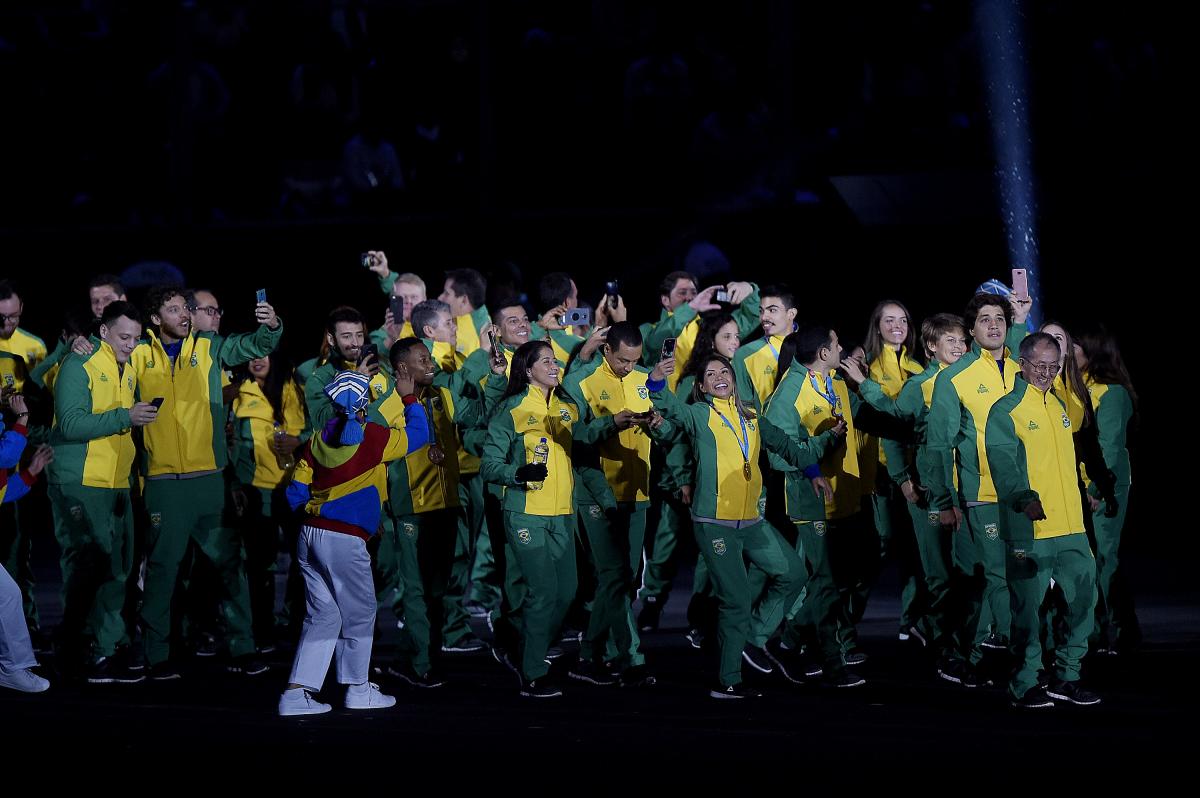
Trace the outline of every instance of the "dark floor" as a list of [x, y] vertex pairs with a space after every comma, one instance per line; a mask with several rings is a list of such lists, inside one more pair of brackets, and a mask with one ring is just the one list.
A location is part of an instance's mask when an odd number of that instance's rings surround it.
[[[970, 768], [983, 761], [1023, 767], [1048, 765], [1047, 751], [1065, 762], [1093, 761], [1098, 765], [1159, 761], [1186, 762], [1176, 754], [1195, 748], [1196, 731], [1189, 728], [1200, 690], [1194, 677], [1200, 667], [1200, 617], [1195, 594], [1179, 597], [1143, 595], [1138, 604], [1146, 642], [1138, 655], [1088, 660], [1085, 684], [1103, 694], [1104, 703], [1094, 708], [1060, 708], [1023, 716], [1007, 708], [1002, 688], [968, 690], [937, 680], [927, 654], [915, 643], [897, 641], [897, 593], [885, 576], [859, 632], [870, 660], [860, 667], [868, 686], [847, 691], [795, 686], [770, 676], [758, 680], [766, 697], [750, 702], [715, 701], [707, 697], [713, 658], [690, 647], [683, 637], [684, 588], [677, 588], [666, 608], [661, 631], [645, 634], [643, 648], [660, 684], [646, 689], [600, 688], [569, 681], [562, 700], [520, 699], [515, 678], [486, 655], [455, 655], [443, 667], [451, 682], [437, 690], [407, 689], [383, 677], [383, 686], [400, 699], [396, 708], [376, 713], [352, 713], [337, 708], [327, 715], [301, 719], [279, 719], [274, 709], [290, 663], [289, 652], [272, 654], [272, 671], [256, 678], [226, 675], [218, 659], [191, 659], [183, 681], [122, 686], [87, 686], [58, 681], [47, 694], [29, 696], [0, 689], [0, 762], [24, 748], [139, 754], [217, 748], [269, 748], [285, 760], [302, 761], [311, 755], [368, 750], [422, 755], [426, 760], [469, 754], [524, 757], [552, 753], [559, 764], [605, 751], [655, 751], [655, 757], [682, 757], [698, 763], [765, 754], [793, 754], [821, 767], [868, 761], [875, 767], [910, 768], [933, 759]], [[57, 612], [56, 585], [45, 580], [39, 588], [44, 615], [52, 623]], [[390, 626], [377, 643], [378, 659], [386, 661], [396, 635]], [[554, 670], [565, 671], [576, 645], [569, 644]], [[338, 705], [341, 696], [327, 686], [325, 697]]]

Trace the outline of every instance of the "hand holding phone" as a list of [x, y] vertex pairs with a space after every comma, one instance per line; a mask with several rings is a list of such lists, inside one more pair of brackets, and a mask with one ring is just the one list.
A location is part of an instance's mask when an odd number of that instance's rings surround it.
[[396, 296], [392, 296], [389, 301], [389, 306], [391, 313], [394, 326], [402, 326], [404, 322], [404, 303], [403, 298]]
[[610, 309], [614, 310], [617, 308], [619, 292], [619, 284], [617, 280], [606, 281], [606, 293]]
[[565, 327], [572, 326], [587, 326], [591, 324], [591, 313], [590, 308], [575, 308], [567, 311], [560, 319], [560, 323]]
[[267, 302], [267, 295], [265, 289], [258, 289], [256, 292], [256, 304], [261, 304]]
[[673, 338], [668, 338], [663, 343], [660, 354], [660, 359], [665, 360], [673, 358], [677, 339]]
[[148, 403], [153, 406], [156, 410], [160, 409], [165, 400], [165, 397], [157, 397], [153, 399]]
[[1029, 297], [1029, 292], [1027, 270], [1025, 269], [1014, 268], [1012, 271], [1012, 280], [1013, 294], [1018, 297], [1024, 298]]

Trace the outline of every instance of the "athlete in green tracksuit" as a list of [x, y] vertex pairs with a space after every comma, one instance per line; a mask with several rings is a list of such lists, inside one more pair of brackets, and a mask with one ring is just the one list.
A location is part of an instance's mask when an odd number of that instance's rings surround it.
[[601, 356], [578, 362], [566, 380], [565, 388], [580, 408], [587, 407], [594, 417], [618, 416], [631, 411], [639, 420], [593, 447], [582, 447], [575, 454], [577, 467], [599, 466], [617, 501], [616, 511], [608, 513], [583, 485], [576, 485], [580, 524], [585, 531], [596, 574], [597, 584], [588, 628], [581, 643], [579, 663], [570, 671], [573, 679], [604, 685], [619, 680], [625, 685], [654, 683], [647, 672], [631, 604], [636, 592], [634, 579], [641, 561], [649, 499], [651, 437], [670, 436], [670, 430], [653, 418], [646, 369], [637, 366], [642, 354], [642, 339], [636, 326], [622, 321], [609, 327]]
[[[1000, 532], [1005, 548], [1005, 568], [1011, 607], [1011, 644], [1018, 663], [1008, 684], [1009, 699], [1016, 708], [1050, 707], [1055, 700], [1081, 705], [1099, 704], [1100, 697], [1078, 686], [1081, 662], [1093, 624], [1096, 565], [1087, 541], [1080, 496], [1073, 426], [1065, 406], [1051, 392], [1060, 357], [1058, 342], [1043, 332], [1025, 338], [1020, 347], [1021, 376], [1015, 379], [1013, 390], [990, 407], [985, 432], [986, 457], [996, 492]], [[1058, 587], [1066, 605], [1059, 617], [1061, 635], [1054, 650], [1055, 668], [1048, 684], [1038, 683], [1044, 660], [1040, 612], [1052, 579]], [[1113, 495], [1115, 476], [1097, 457], [1090, 465], [1112, 518], [1118, 510]]]
[[122, 612], [125, 597], [125, 582], [133, 563], [133, 510], [130, 499], [131, 475], [136, 453], [131, 430], [154, 422], [158, 411], [145, 401], [135, 402], [137, 376], [129, 361], [142, 333], [141, 317], [128, 302], [113, 302], [105, 309], [91, 356], [67, 355], [56, 377], [55, 422], [50, 438], [56, 456], [48, 471], [49, 493], [61, 555], [64, 615], [55, 637], [61, 667], [71, 673], [83, 666], [88, 682], [101, 683], [142, 681], [144, 674], [131, 671], [128, 663], [112, 659], [119, 648], [130, 645]]
[[[719, 602], [718, 633], [720, 663], [717, 683], [710, 691], [711, 697], [738, 699], [760, 694], [742, 684], [741, 661], [748, 644], [761, 648], [775, 632], [790, 607], [795, 604], [804, 585], [803, 568], [794, 550], [761, 516], [762, 475], [759, 466], [760, 446], [765, 446], [794, 468], [813, 466], [835, 436], [833, 432], [802, 441], [793, 440], [771, 422], [748, 411], [737, 396], [733, 367], [727, 358], [714, 354], [705, 359], [692, 404], [684, 405], [667, 387], [667, 377], [675, 370], [672, 359], [657, 363], [647, 384], [656, 408], [689, 438], [696, 459], [695, 492], [691, 507], [694, 533]], [[763, 596], [752, 595], [751, 582], [744, 558], [748, 558], [769, 576]]]
[[[584, 411], [558, 388], [560, 369], [549, 343], [537, 341], [522, 345], [513, 356], [510, 379], [503, 398], [488, 427], [488, 437], [483, 450], [481, 473], [487, 482], [504, 487], [504, 521], [507, 540], [518, 565], [525, 588], [517, 621], [520, 634], [519, 666], [522, 696], [543, 698], [561, 696], [561, 690], [546, 683], [546, 653], [574, 597], [578, 581], [575, 557], [575, 482], [572, 461], [573, 440], [592, 444], [613, 433], [621, 416], [604, 416], [585, 423]], [[606, 493], [606, 508], [616, 504], [602, 479], [588, 488]]]
[[[950, 619], [947, 615], [951, 558], [950, 535], [943, 531], [938, 513], [930, 508], [925, 487], [931, 479], [931, 464], [927, 446], [927, 414], [938, 374], [958, 360], [966, 350], [966, 333], [961, 318], [950, 314], [936, 314], [922, 322], [921, 340], [930, 356], [930, 364], [922, 372], [907, 379], [897, 397], [891, 398], [875, 379], [867, 379], [858, 386], [862, 397], [875, 408], [913, 425], [915, 450], [913, 455], [899, 442], [886, 438], [882, 440], [889, 476], [903, 491], [913, 526], [927, 600], [921, 620], [911, 631], [921, 634], [929, 644], [941, 652], [950, 642]], [[864, 376], [848, 370], [851, 379]]]
[[974, 341], [971, 351], [937, 375], [927, 418], [927, 448], [931, 465], [929, 484], [931, 511], [938, 511], [942, 527], [952, 531], [953, 569], [951, 595], [956, 642], [938, 668], [940, 678], [972, 688], [988, 681], [975, 670], [983, 658], [983, 644], [991, 632], [981, 616], [985, 604], [990, 607], [996, 633], [1007, 636], [1010, 612], [1005, 572], [1004, 546], [999, 537], [997, 497], [984, 451], [986, 416], [994, 403], [1012, 390], [1019, 370], [1005, 344], [1012, 312], [1007, 300], [988, 294], [977, 294], [968, 304], [963, 318]]
[[[447, 387], [435, 386], [436, 369], [428, 346], [418, 338], [404, 338], [394, 343], [388, 355], [394, 373], [411, 376], [431, 424], [431, 443], [389, 465], [387, 507], [391, 525], [377, 558], [380, 570], [393, 570], [398, 573], [400, 590], [397, 604], [402, 607], [405, 624], [399, 659], [388, 671], [415, 687], [437, 687], [443, 682], [432, 669], [443, 640], [444, 616], [448, 611], [465, 612], [460, 604], [447, 607], [444, 600], [455, 550], [459, 517], [463, 511], [458, 491], [459, 439], [456, 423], [474, 428], [483, 410], [477, 394], [468, 397]], [[404, 427], [405, 398], [394, 391], [369, 406], [368, 419], [385, 426]]]
[[[1101, 451], [1106, 465], [1116, 476], [1117, 515], [1111, 518], [1095, 507], [1092, 514], [1098, 575], [1097, 626], [1095, 648], [1101, 652], [1124, 653], [1136, 648], [1141, 643], [1141, 634], [1131, 592], [1120, 568], [1119, 555], [1131, 484], [1130, 456], [1126, 444], [1127, 432], [1136, 411], [1137, 397], [1114, 337], [1102, 327], [1085, 331], [1076, 339], [1084, 355], [1085, 380], [1093, 409]], [[1093, 483], [1088, 493], [1096, 498], [1097, 490]]]

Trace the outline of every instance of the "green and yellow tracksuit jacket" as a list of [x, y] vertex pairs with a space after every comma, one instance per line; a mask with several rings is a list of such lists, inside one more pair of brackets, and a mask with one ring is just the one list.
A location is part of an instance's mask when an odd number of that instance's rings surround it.
[[6, 352], [0, 352], [0, 385], [12, 392], [22, 392], [26, 383], [30, 378], [29, 371], [23, 357]]
[[40, 338], [19, 327], [18, 327], [8, 339], [0, 338], [0, 352], [10, 353], [23, 359], [27, 370], [31, 370], [47, 357], [48, 350], [44, 341]]
[[481, 347], [481, 332], [490, 322], [490, 314], [485, 305], [467, 314], [456, 317], [457, 329], [457, 350], [464, 357], [468, 356]]
[[283, 329], [282, 321], [275, 331], [262, 324], [255, 333], [223, 337], [211, 332], [191, 332], [183, 342], [174, 363], [152, 329], [131, 354], [129, 364], [135, 372], [139, 399], [149, 401], [160, 397], [164, 399], [156, 420], [143, 428], [144, 476], [149, 477], [214, 472], [224, 468], [228, 459], [225, 437], [226, 408], [222, 396], [224, 369], [269, 355], [278, 345]]
[[106, 343], [93, 338], [96, 348], [90, 356], [69, 355], [62, 361], [55, 394], [55, 419], [49, 440], [55, 451], [55, 458], [48, 468], [48, 480], [53, 484], [113, 489], [129, 489], [136, 453], [129, 412], [135, 401], [138, 385], [136, 372], [130, 363], [120, 370], [113, 349]]
[[[701, 522], [739, 526], [757, 522], [761, 517], [759, 502], [762, 491], [762, 474], [757, 462], [763, 446], [792, 468], [803, 469], [815, 464], [829, 445], [831, 434], [802, 439], [792, 436], [765, 417], [746, 418], [740, 414], [733, 398], [721, 399], [706, 395], [705, 401], [683, 404], [664, 382], [647, 382], [655, 407], [690, 440], [696, 464], [691, 512], [693, 519]], [[745, 477], [748, 465], [750, 478]]]
[[[646, 383], [649, 373], [639, 366], [623, 379], [615, 374], [604, 357], [598, 354], [589, 361], [572, 370], [563, 387], [580, 408], [588, 407], [592, 416], [602, 418], [627, 410], [637, 413], [649, 411], [652, 405]], [[634, 426], [602, 440], [594, 446], [599, 464], [617, 502], [649, 502], [651, 435], [641, 427]], [[581, 503], [589, 503], [586, 496], [580, 491]]]
[[72, 340], [64, 340], [60, 338], [56, 348], [34, 368], [29, 373], [30, 379], [52, 395], [54, 391], [54, 386], [63, 360], [71, 352]]
[[927, 447], [927, 432], [928, 412], [937, 377], [946, 367], [935, 359], [920, 373], [906, 380], [897, 397], [890, 397], [880, 384], [871, 379], [866, 380], [860, 387], [860, 394], [866, 402], [876, 409], [913, 425], [915, 454], [910, 465], [904, 446], [898, 442], [885, 438], [882, 442], [883, 448], [887, 453], [887, 466], [890, 477], [899, 485], [911, 479], [921, 486], [926, 486], [930, 477], [932, 466]]
[[[700, 328], [700, 319], [690, 307], [685, 305], [673, 314], [668, 314], [664, 310], [664, 316], [656, 326], [646, 342], [643, 357], [649, 352], [656, 363], [663, 343], [669, 337], [676, 337], [674, 356], [676, 367], [674, 373], [668, 377], [668, 385], [674, 390], [682, 376], [682, 372], [694, 348]], [[759, 292], [756, 285], [752, 294], [734, 308], [731, 314], [738, 327], [739, 336], [748, 336], [760, 323], [761, 308]], [[682, 325], [677, 324], [676, 317], [686, 308], [691, 318]], [[678, 326], [678, 334], [674, 336], [664, 334], [673, 330]]]
[[274, 409], [255, 380], [249, 377], [241, 384], [232, 404], [232, 411], [235, 418], [233, 456], [234, 473], [240, 483], [267, 490], [273, 490], [290, 482], [291, 473], [279, 467], [277, 457], [271, 447], [277, 427], [288, 435], [303, 437], [307, 426], [302, 394], [295, 380], [287, 380], [282, 393], [283, 423], [276, 421]]
[[[849, 392], [845, 382], [836, 377], [831, 381], [837, 404], [836, 409], [846, 421], [847, 428], [844, 440], [838, 443], [830, 431], [827, 436], [830, 441], [816, 468], [799, 468], [773, 455], [769, 458], [773, 467], [785, 473], [785, 490], [787, 513], [793, 519], [810, 521], [839, 519], [851, 516], [860, 511], [863, 497], [871, 491], [872, 485], [865, 482], [862, 476], [863, 455], [874, 455], [875, 449], [864, 446], [864, 434], [856, 427], [854, 415], [861, 402], [858, 396]], [[794, 362], [769, 401], [765, 418], [795, 440], [816, 439], [837, 425], [838, 418], [834, 414], [835, 407], [826, 397], [830, 386], [825, 375]], [[821, 475], [828, 479], [833, 490], [833, 497], [825, 502], [812, 490], [811, 479]]]
[[1073, 425], [1073, 429], [1077, 432], [1083, 427], [1086, 413], [1085, 398], [1077, 396], [1074, 391], [1069, 388], [1061, 371], [1056, 376], [1052, 386], [1053, 393], [1063, 404]]
[[990, 354], [973, 345], [972, 350], [938, 373], [927, 418], [927, 446], [931, 468], [928, 485], [931, 509], [939, 511], [970, 504], [995, 502], [997, 498], [984, 448], [987, 413], [998, 400], [1012, 391], [1019, 372], [1018, 364], [1009, 357], [1009, 350], [1005, 348], [1003, 361], [999, 362]]
[[780, 351], [785, 336], [776, 335], [756, 340], [742, 346], [738, 349], [732, 362], [737, 382], [738, 393], [744, 403], [759, 410], [765, 407], [775, 388]]
[[[1117, 486], [1128, 488], [1131, 484], [1131, 473], [1130, 456], [1127, 447], [1127, 432], [1134, 413], [1132, 397], [1127, 389], [1119, 384], [1107, 384], [1095, 382], [1090, 376], [1085, 374], [1085, 381], [1094, 413], [1101, 452], [1106, 465], [1115, 475]], [[1095, 489], [1090, 489], [1092, 495], [1098, 495]]]
[[[575, 483], [573, 463], [573, 443], [594, 444], [616, 433], [612, 416], [597, 417], [588, 422], [578, 405], [562, 391], [552, 391], [548, 400], [540, 388], [531, 385], [525, 393], [510, 397], [501, 403], [489, 424], [480, 473], [486, 482], [505, 487], [503, 505], [506, 510], [540, 516], [572, 515], [575, 511]], [[534, 460], [534, 450], [543, 437], [549, 446], [548, 475], [540, 490], [530, 490], [515, 478], [519, 467]], [[613, 505], [611, 495], [605, 505]]]
[[[1077, 464], [1072, 423], [1062, 402], [1050, 392], [1042, 392], [1018, 376], [1011, 392], [999, 399], [990, 409], [986, 423], [985, 446], [990, 475], [998, 498], [1000, 535], [1006, 540], [1018, 541], [1050, 538], [1085, 532], [1082, 504], [1078, 490]], [[1025, 507], [1034, 500], [1040, 501], [1046, 518], [1032, 522], [1024, 513]]]
[[[905, 346], [895, 351], [886, 345], [882, 352], [869, 365], [868, 376], [877, 383], [888, 397], [896, 399], [909, 378], [924, 373], [924, 367], [909, 355]], [[878, 442], [878, 465], [888, 466], [888, 450], [895, 450], [888, 443], [888, 439], [883, 439]]]

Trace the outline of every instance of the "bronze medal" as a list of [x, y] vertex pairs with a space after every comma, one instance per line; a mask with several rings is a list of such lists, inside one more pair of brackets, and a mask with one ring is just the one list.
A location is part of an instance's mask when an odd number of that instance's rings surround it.
[[745, 461], [743, 468], [743, 473], [746, 481], [750, 481], [752, 478], [751, 466], [749, 462]]
[[441, 465], [445, 459], [445, 452], [438, 444], [431, 444], [428, 448], [428, 457], [431, 463], [435, 465]]

